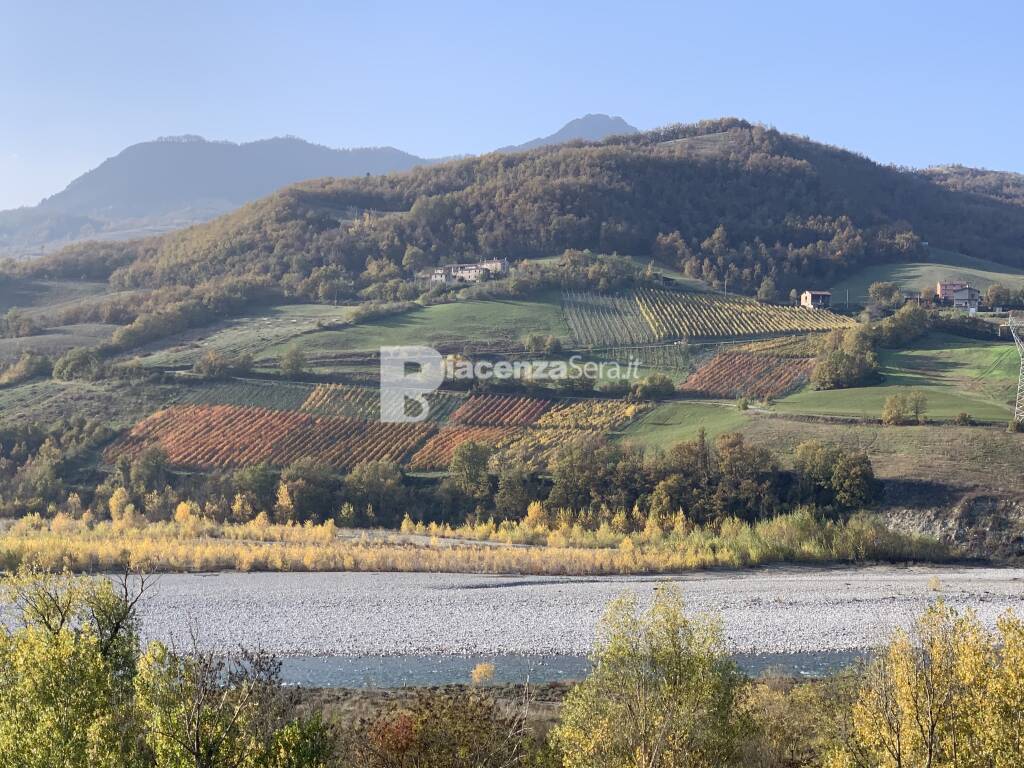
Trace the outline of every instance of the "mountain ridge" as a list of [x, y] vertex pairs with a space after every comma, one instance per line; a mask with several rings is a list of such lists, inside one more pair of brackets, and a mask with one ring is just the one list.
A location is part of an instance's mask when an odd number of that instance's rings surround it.
[[555, 255], [569, 248], [656, 258], [714, 286], [727, 279], [730, 289], [751, 293], [832, 284], [837, 277], [868, 265], [927, 259], [926, 244], [1024, 267], [1024, 208], [1005, 200], [949, 188], [918, 172], [879, 164], [858, 154], [732, 117], [582, 143], [487, 155], [420, 167], [403, 174], [343, 179], [319, 179], [292, 185], [204, 225], [111, 249], [85, 243], [32, 265], [40, 275], [109, 277], [115, 287], [195, 286], [208, 281], [257, 275], [277, 283], [287, 295], [315, 297], [325, 281], [366, 286], [389, 274], [397, 280], [375, 298], [402, 297], [400, 278], [411, 275], [411, 267], [500, 256], [515, 260]]
[[[289, 135], [246, 142], [207, 139], [188, 134], [160, 138], [131, 145], [70, 182], [64, 189], [43, 199], [39, 204], [0, 212], [0, 253], [26, 249], [28, 253], [56, 242], [95, 237], [117, 240], [159, 233], [209, 220], [294, 183], [317, 178], [341, 178], [406, 171], [418, 166], [442, 162], [451, 158], [425, 158], [388, 146], [337, 149]], [[623, 119], [593, 114], [572, 121], [550, 136], [533, 140], [522, 146], [604, 138], [612, 130], [632, 129]]]

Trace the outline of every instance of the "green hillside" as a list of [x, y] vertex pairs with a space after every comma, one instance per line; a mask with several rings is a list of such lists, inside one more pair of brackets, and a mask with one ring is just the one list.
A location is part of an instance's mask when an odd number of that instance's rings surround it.
[[[212, 222], [132, 244], [79, 244], [30, 266], [36, 276], [107, 275], [118, 288], [194, 285], [227, 277], [267, 276], [312, 299], [339, 272], [358, 279], [374, 260], [371, 276], [385, 274], [379, 260], [393, 264], [394, 274], [408, 279], [420, 267], [450, 261], [475, 261], [482, 257], [539, 258], [578, 248], [656, 258], [716, 287], [728, 280], [731, 291], [754, 294], [770, 277], [781, 296], [810, 282], [826, 286], [861, 265], [923, 259], [922, 240], [1024, 268], [1024, 208], [943, 187], [920, 175], [885, 166], [849, 152], [733, 118], [665, 128], [593, 144], [551, 147], [513, 154], [496, 153], [418, 168], [406, 173], [354, 179], [321, 179], [290, 186]], [[415, 268], [404, 262], [409, 247], [423, 253]]]
[[726, 432], [739, 431], [747, 422], [747, 415], [734, 407], [698, 402], [682, 402], [676, 401], [661, 404], [627, 427], [620, 436], [623, 441], [648, 449], [666, 449], [679, 442], [693, 439], [703, 427], [710, 438]]
[[906, 290], [919, 291], [925, 289], [934, 289], [938, 281], [964, 280], [984, 291], [990, 285], [997, 282], [1014, 289], [1024, 289], [1024, 271], [988, 260], [970, 257], [959, 253], [932, 248], [929, 252], [933, 262], [897, 263], [867, 267], [832, 286], [833, 304], [840, 307], [846, 299], [848, 289], [851, 303], [862, 304], [867, 301], [868, 287], [875, 282], [893, 282]]
[[515, 300], [462, 301], [436, 305], [342, 329], [317, 331], [298, 337], [294, 341], [272, 345], [263, 350], [261, 357], [277, 357], [292, 343], [297, 344], [311, 357], [340, 352], [366, 351], [373, 352], [384, 346], [409, 345], [448, 346], [474, 342], [482, 344], [520, 341], [524, 337], [532, 333], [556, 336], [564, 340], [569, 340], [569, 330], [564, 321], [558, 294], [546, 294], [535, 299]]
[[869, 418], [879, 418], [886, 398], [897, 393], [920, 388], [928, 398], [928, 417], [934, 419], [951, 419], [963, 411], [978, 420], [1003, 422], [1012, 415], [1011, 399], [1014, 394], [1019, 370], [1019, 357], [1011, 344], [975, 341], [941, 334], [931, 334], [905, 350], [883, 352], [880, 357], [884, 382], [878, 386], [826, 391], [805, 390], [778, 401], [775, 406], [778, 411], [786, 413], [841, 415]]

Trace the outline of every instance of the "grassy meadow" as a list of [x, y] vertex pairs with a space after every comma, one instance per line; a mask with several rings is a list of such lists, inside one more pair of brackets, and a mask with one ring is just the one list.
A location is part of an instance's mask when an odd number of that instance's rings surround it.
[[1005, 422], [1010, 418], [1019, 370], [1019, 358], [1014, 347], [1009, 343], [986, 342], [933, 333], [913, 343], [909, 348], [895, 351], [884, 350], [880, 356], [884, 381], [876, 386], [818, 392], [808, 388], [778, 401], [774, 408], [781, 413], [833, 415], [878, 418], [888, 396], [914, 389], [922, 390], [928, 398], [928, 419], [949, 420], [964, 412], [979, 421]]
[[848, 289], [851, 303], [862, 304], [867, 301], [868, 287], [875, 282], [893, 282], [906, 290], [919, 291], [925, 289], [934, 289], [938, 281], [964, 280], [983, 291], [991, 284], [1000, 283], [1015, 290], [1024, 287], [1024, 271], [986, 260], [970, 257], [959, 253], [932, 248], [930, 252], [934, 262], [896, 263], [869, 267], [847, 278], [831, 287], [834, 306], [841, 307], [845, 302]]
[[627, 427], [620, 435], [620, 439], [646, 449], [667, 449], [676, 443], [692, 439], [697, 436], [701, 428], [705, 429], [710, 438], [726, 432], [741, 431], [748, 420], [747, 414], [730, 405], [722, 405], [704, 402], [673, 401], [660, 404]]
[[231, 319], [210, 327], [195, 329], [141, 351], [137, 358], [143, 365], [153, 367], [189, 367], [206, 351], [213, 350], [229, 355], [249, 354], [259, 358], [268, 347], [278, 346], [282, 349], [298, 337], [316, 331], [321, 324], [345, 322], [351, 315], [353, 308], [314, 304], [293, 304], [268, 307], [259, 311]]
[[[562, 315], [560, 299], [557, 294], [544, 294], [529, 300], [474, 300], [435, 305], [341, 329], [319, 331], [302, 336], [294, 341], [312, 358], [340, 352], [375, 352], [382, 346], [421, 345], [435, 346], [458, 345], [468, 342], [481, 343], [519, 342], [524, 337], [532, 333], [552, 335], [568, 341], [569, 331]], [[283, 341], [266, 347], [257, 357], [278, 357], [293, 341]]]

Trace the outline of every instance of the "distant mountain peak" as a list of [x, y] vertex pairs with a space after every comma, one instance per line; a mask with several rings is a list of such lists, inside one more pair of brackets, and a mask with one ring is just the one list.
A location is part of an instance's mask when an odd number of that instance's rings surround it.
[[507, 152], [524, 151], [540, 147], [565, 143], [578, 140], [589, 141], [600, 141], [610, 136], [636, 134], [639, 130], [625, 121], [622, 117], [609, 115], [602, 113], [591, 113], [571, 120], [556, 132], [548, 136], [534, 139], [525, 143], [501, 148], [496, 151]]

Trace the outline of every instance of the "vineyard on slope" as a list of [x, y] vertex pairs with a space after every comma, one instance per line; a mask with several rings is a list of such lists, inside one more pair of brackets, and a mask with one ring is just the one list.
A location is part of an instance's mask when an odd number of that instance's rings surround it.
[[[299, 407], [302, 411], [331, 416], [345, 416], [369, 420], [378, 420], [380, 416], [380, 391], [375, 388], [336, 384], [321, 384], [316, 387]], [[434, 392], [425, 396], [429, 406], [428, 420], [436, 422], [444, 421], [467, 400], [464, 395], [450, 392]]]
[[546, 413], [537, 420], [536, 427], [540, 429], [575, 429], [605, 431], [615, 431], [621, 429], [638, 416], [651, 408], [651, 404], [643, 402], [639, 403], [630, 403], [620, 400], [582, 400], [577, 402], [559, 404]]
[[544, 399], [509, 395], [473, 395], [451, 415], [450, 421], [455, 424], [490, 426], [519, 426], [533, 423], [552, 406], [552, 401]]
[[573, 441], [583, 439], [600, 439], [604, 433], [596, 429], [584, 429], [573, 427], [547, 427], [543, 428], [535, 426], [508, 436], [497, 444], [498, 449], [511, 456], [526, 456], [538, 467], [549, 467], [560, 448]]
[[817, 356], [824, 334], [813, 333], [805, 335], [783, 337], [758, 340], [733, 346], [731, 351], [749, 352], [760, 355], [783, 358], [809, 358]]
[[211, 383], [193, 386], [177, 401], [181, 404], [208, 405], [229, 405], [258, 407], [276, 410], [298, 410], [313, 390], [312, 385], [288, 382], [234, 381]]
[[339, 417], [320, 417], [307, 413], [225, 405], [174, 406], [155, 413], [139, 423], [124, 437], [108, 449], [105, 457], [111, 461], [120, 456], [134, 457], [146, 448], [157, 447], [163, 450], [173, 466], [198, 469], [232, 469], [266, 462], [283, 467], [299, 458], [312, 457], [337, 470], [349, 469], [363, 461], [386, 460], [400, 462], [433, 433], [435, 427], [429, 423], [393, 424]]
[[637, 345], [655, 342], [657, 338], [640, 312], [635, 299], [632, 295], [606, 295], [586, 292], [566, 291], [562, 298], [563, 311], [575, 341], [582, 347], [593, 347]]
[[735, 399], [742, 396], [764, 400], [781, 397], [801, 387], [808, 381], [814, 366], [813, 359], [774, 357], [741, 352], [724, 352], [716, 355], [687, 379], [680, 388], [681, 392], [692, 396]]
[[455, 450], [458, 446], [468, 442], [476, 442], [491, 446], [496, 446], [505, 440], [513, 438], [520, 433], [516, 428], [503, 426], [450, 426], [442, 429], [434, 435], [414, 454], [409, 462], [408, 469], [415, 471], [440, 471], [448, 468]]
[[636, 297], [640, 312], [653, 330], [657, 339], [702, 339], [767, 336], [776, 334], [807, 333], [851, 326], [854, 322], [848, 318], [823, 310], [767, 305], [744, 297], [645, 289], [637, 292]]

